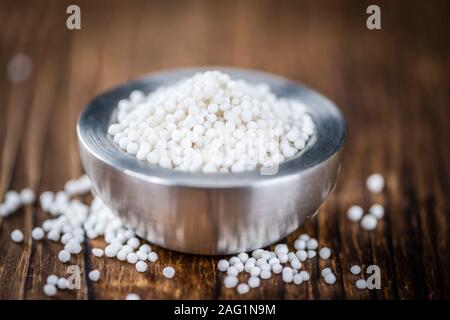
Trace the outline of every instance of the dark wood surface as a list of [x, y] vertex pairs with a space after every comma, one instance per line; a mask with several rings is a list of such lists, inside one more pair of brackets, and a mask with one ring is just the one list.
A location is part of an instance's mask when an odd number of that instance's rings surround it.
[[[70, 31], [65, 28], [67, 2], [59, 1], [0, 0], [0, 199], [7, 190], [29, 186], [39, 191], [61, 189], [65, 181], [82, 174], [74, 129], [78, 113], [95, 94], [134, 77], [156, 70], [197, 65], [227, 65], [263, 70], [283, 75], [304, 83], [327, 95], [341, 107], [348, 121], [349, 131], [343, 167], [336, 190], [329, 197], [317, 216], [286, 240], [291, 243], [300, 232], [308, 232], [333, 249], [331, 261], [313, 260], [305, 266], [312, 274], [311, 281], [300, 286], [282, 283], [281, 277], [273, 277], [258, 289], [243, 296], [222, 286], [222, 275], [216, 272], [216, 258], [184, 255], [157, 248], [160, 259], [144, 274], [137, 273], [132, 265], [85, 254], [94, 246], [104, 246], [102, 240], [87, 241], [83, 253], [71, 260], [85, 271], [81, 289], [58, 293], [55, 299], [123, 299], [128, 292], [135, 292], [147, 299], [175, 298], [206, 299], [250, 298], [299, 299], [450, 299], [449, 176], [450, 153], [449, 58], [449, 1], [377, 1], [382, 11], [382, 30], [370, 31], [365, 27], [366, 7], [373, 2], [357, 1], [77, 1], [82, 11], [82, 30]], [[66, 267], [55, 259], [61, 244], [31, 240], [31, 229], [41, 224], [46, 215], [37, 205], [0, 221], [0, 299], [45, 299], [42, 288], [49, 273], [63, 275]], [[345, 213], [350, 204], [359, 204], [366, 208], [376, 200], [386, 206], [386, 216], [375, 231], [367, 232], [347, 220]], [[354, 263], [365, 266], [376, 263], [382, 270], [382, 290], [356, 290], [349, 268]], [[7, 62], [18, 52], [31, 56], [33, 68], [30, 78], [22, 83], [11, 83], [6, 76]], [[365, 178], [374, 171], [385, 175], [387, 186], [381, 195], [370, 195], [364, 187]], [[330, 265], [337, 273], [337, 283], [333, 286], [326, 285], [319, 275], [320, 269]], [[162, 278], [161, 269], [166, 263], [176, 266], [177, 276], [171, 280]], [[14, 228], [23, 229], [25, 236], [24, 244], [14, 244], [9, 237]], [[101, 270], [101, 280], [97, 283], [88, 282], [86, 272], [97, 268]]]

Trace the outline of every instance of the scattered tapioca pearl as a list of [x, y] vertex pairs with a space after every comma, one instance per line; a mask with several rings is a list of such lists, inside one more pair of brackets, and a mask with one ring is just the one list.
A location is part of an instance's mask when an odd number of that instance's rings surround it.
[[308, 272], [306, 271], [300, 271], [300, 273], [299, 273], [302, 277], [304, 281], [308, 281], [310, 278], [310, 276]]
[[125, 300], [141, 300], [140, 296], [134, 293], [130, 293], [126, 296]]
[[262, 264], [260, 267], [262, 272], [263, 271], [271, 271], [271, 264], [270, 266], [267, 262], [266, 264]]
[[295, 253], [293, 252], [289, 252], [288, 255], [288, 261], [290, 262], [295, 259], [297, 259], [297, 257]]
[[306, 241], [310, 239], [310, 236], [309, 235], [304, 233], [305, 234], [302, 234], [297, 238], [300, 239], [306, 242]]
[[324, 281], [328, 284], [334, 284], [336, 282], [336, 278], [334, 274], [332, 273], [330, 273], [325, 276], [324, 277]]
[[119, 246], [112, 244], [110, 245], [108, 245], [105, 249], [105, 255], [108, 257], [115, 257], [117, 254], [120, 248], [117, 247]]
[[332, 270], [331, 269], [327, 267], [327, 268], [322, 269], [321, 273], [322, 277], [326, 277], [325, 276], [332, 273]]
[[308, 250], [307, 253], [308, 259], [310, 259], [314, 258], [317, 254], [318, 253], [314, 250]]
[[272, 272], [276, 274], [277, 274], [281, 273], [283, 268], [281, 264], [276, 264], [272, 265]]
[[140, 245], [140, 242], [138, 238], [134, 237], [130, 238], [127, 242], [127, 244], [133, 247], [133, 249], [137, 249]]
[[264, 251], [263, 249], [257, 249], [252, 252], [252, 257], [256, 259], [262, 258], [261, 257], [261, 256]]
[[297, 269], [297, 270], [301, 268], [302, 265], [299, 259], [297, 257], [295, 260], [294, 258], [291, 262], [291, 266], [293, 269]]
[[12, 241], [17, 242], [15, 243], [20, 243], [24, 240], [24, 236], [22, 232], [20, 230], [16, 229], [15, 230], [11, 232], [11, 237]]
[[306, 247], [306, 243], [305, 241], [301, 239], [297, 239], [294, 243], [294, 248], [297, 250], [304, 250]]
[[271, 271], [267, 270], [262, 270], [260, 274], [260, 278], [265, 280], [270, 278], [271, 276]]
[[132, 252], [127, 255], [127, 262], [128, 262], [132, 264], [136, 264], [138, 260], [138, 257], [136, 253]]
[[285, 244], [277, 244], [274, 249], [276, 254], [278, 255], [281, 254], [287, 254], [289, 251], [288, 246]]
[[369, 209], [369, 214], [373, 215], [375, 217], [379, 220], [383, 218], [384, 216], [385, 211], [383, 206], [379, 204], [373, 204]]
[[286, 283], [291, 283], [293, 280], [294, 276], [293, 272], [282, 272], [282, 281]]
[[116, 258], [120, 261], [126, 261], [127, 259], [127, 257], [129, 253], [128, 251], [122, 249], [121, 251], [120, 249], [116, 256]]
[[132, 252], [133, 252], [133, 247], [127, 244], [128, 245], [125, 245], [121, 246], [120, 250], [122, 250], [126, 252], [128, 254]]
[[96, 270], [93, 270], [89, 272], [88, 276], [91, 281], [96, 282], [99, 280], [100, 276], [100, 272], [97, 268]]
[[269, 259], [268, 264], [270, 265], [279, 264], [280, 262], [279, 258], [275, 257], [271, 257], [273, 258]]
[[32, 233], [31, 234], [33, 239], [38, 241], [43, 239], [45, 234], [44, 233], [43, 229], [39, 227], [35, 227], [32, 231]]
[[381, 174], [377, 173], [376, 173], [369, 176], [366, 181], [366, 186], [369, 191], [373, 193], [378, 193], [382, 191], [384, 187], [384, 178]]
[[20, 200], [23, 205], [29, 205], [33, 203], [35, 201], [36, 197], [35, 192], [30, 188], [25, 188], [20, 191]]
[[168, 266], [163, 269], [163, 276], [167, 278], [173, 278], [175, 275], [175, 269], [173, 267], [169, 266]]
[[230, 265], [234, 265], [236, 263], [242, 262], [241, 261], [238, 257], [234, 256], [229, 259], [229, 263]]
[[71, 196], [84, 194], [89, 192], [91, 188], [91, 183], [89, 177], [86, 175], [84, 175], [77, 179], [70, 180], [65, 184], [64, 189], [67, 194]]
[[57, 284], [58, 289], [63, 290], [67, 289], [69, 283], [67, 279], [62, 277], [58, 279]]
[[250, 275], [255, 277], [259, 276], [261, 272], [261, 268], [256, 266], [254, 267], [250, 270]]
[[244, 266], [244, 271], [248, 273], [250, 273], [250, 272], [255, 266], [254, 262], [248, 262], [248, 260]]
[[102, 257], [104, 253], [103, 249], [99, 248], [93, 248], [92, 250], [92, 254], [97, 257]]
[[352, 267], [351, 265], [350, 271], [352, 274], [357, 275], [361, 273], [361, 267], [358, 265], [353, 265]]
[[72, 239], [64, 246], [65, 250], [69, 251], [72, 254], [79, 254], [82, 250], [82, 248], [78, 240], [76, 239]]
[[242, 262], [238, 262], [234, 264], [233, 263], [233, 267], [235, 267], [237, 269], [238, 273], [242, 272], [244, 269], [244, 264]]
[[69, 261], [71, 257], [71, 255], [69, 251], [65, 250], [61, 250], [58, 254], [58, 258], [61, 262], [65, 263]]
[[282, 271], [283, 273], [287, 272], [285, 273], [292, 273], [293, 271], [294, 270], [290, 267], [288, 266], [284, 266]]
[[260, 278], [258, 277], [250, 277], [248, 281], [248, 284], [250, 288], [256, 288], [260, 286]]
[[151, 249], [150, 245], [146, 244], [142, 244], [139, 248], [139, 252], [140, 251], [144, 252], [148, 254], [150, 252], [151, 252], [152, 249]]
[[264, 258], [260, 258], [256, 261], [255, 265], [259, 267], [264, 264], [267, 264], [267, 260], [264, 259]]
[[64, 244], [67, 244], [72, 238], [73, 240], [73, 235], [70, 233], [66, 233], [60, 238], [60, 242]]
[[268, 260], [272, 257], [271, 252], [270, 252], [266, 250], [265, 249], [261, 255], [261, 258], [267, 261]]
[[279, 253], [278, 258], [281, 264], [282, 263], [287, 263], [289, 259], [288, 254], [280, 254]]
[[369, 231], [373, 230], [376, 228], [378, 221], [376, 217], [372, 215], [368, 214], [369, 215], [365, 215], [361, 220], [361, 227], [366, 230]]
[[148, 255], [148, 259], [150, 262], [154, 262], [158, 260], [158, 256], [156, 252], [149, 252]]
[[138, 250], [136, 253], [137, 256], [139, 261], [143, 261], [147, 260], [148, 254], [143, 251]]
[[239, 272], [238, 273], [238, 269], [234, 266], [230, 266], [227, 270], [227, 274], [231, 276], [237, 276]]
[[56, 285], [58, 281], [58, 277], [57, 276], [52, 274], [53, 275], [49, 275], [47, 278], [47, 284]]
[[294, 284], [298, 285], [302, 284], [304, 280], [301, 274], [299, 273], [298, 273], [293, 276], [293, 280]]
[[56, 284], [50, 284], [48, 283], [44, 285], [43, 290], [45, 294], [46, 295], [52, 297], [50, 296], [55, 296], [57, 293], [57, 289], [55, 285]]
[[367, 287], [367, 281], [363, 279], [358, 279], [360, 280], [357, 280], [355, 284], [357, 288], [363, 290], [361, 289], [366, 289]]
[[238, 283], [238, 278], [235, 276], [231, 276], [229, 275], [225, 277], [224, 282], [224, 286], [227, 288], [235, 288]]
[[49, 230], [51, 231], [47, 234], [47, 238], [52, 241], [55, 242], [61, 241], [60, 240], [60, 232], [57, 230]]
[[363, 208], [357, 205], [353, 205], [348, 209], [347, 214], [348, 219], [354, 222], [356, 222], [360, 220], [364, 213]]
[[135, 266], [137, 271], [143, 273], [141, 272], [146, 272], [148, 268], [148, 267], [147, 263], [143, 261], [138, 261]]
[[242, 283], [237, 286], [237, 290], [239, 294], [245, 294], [249, 292], [249, 288], [250, 289], [248, 284], [246, 283]]
[[49, 210], [52, 203], [53, 203], [54, 197], [54, 193], [50, 191], [44, 191], [40, 196], [39, 201], [40, 199], [40, 204], [42, 208], [44, 211], [48, 211]]
[[303, 250], [298, 250], [296, 253], [296, 255], [301, 262], [303, 262], [307, 260], [308, 256], [308, 255], [307, 251]]
[[20, 206], [21, 204], [20, 195], [16, 191], [12, 190], [6, 192], [5, 197], [4, 205], [6, 205], [8, 209], [12, 212], [16, 211]]
[[319, 250], [319, 254], [320, 258], [325, 260], [329, 258], [330, 258], [331, 254], [331, 249], [327, 247], [323, 247]]
[[313, 238], [309, 239], [306, 243], [306, 248], [309, 250], [316, 250], [318, 247], [318, 241], [316, 239]]
[[249, 258], [248, 254], [246, 252], [243, 252], [239, 253], [237, 257], [239, 258], [242, 263], [246, 263], [246, 262]]

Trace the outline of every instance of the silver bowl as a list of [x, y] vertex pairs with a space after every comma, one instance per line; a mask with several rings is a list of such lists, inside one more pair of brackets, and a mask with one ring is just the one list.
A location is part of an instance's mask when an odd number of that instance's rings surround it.
[[221, 174], [210, 174], [183, 172], [167, 169], [141, 161], [121, 150], [107, 133], [108, 125], [114, 121], [116, 103], [136, 89], [149, 92], [162, 85], [168, 85], [192, 74], [212, 68], [177, 69], [153, 74], [125, 84], [100, 95], [93, 99], [79, 117], [77, 128], [81, 159], [87, 174], [91, 179], [94, 192], [140, 236], [157, 245], [180, 252], [212, 255], [237, 253], [267, 246], [285, 237], [304, 223], [306, 219], [314, 215], [335, 184], [340, 165], [340, 152], [346, 136], [346, 123], [338, 108], [329, 100], [315, 91], [283, 78], [271, 74], [232, 68], [214, 68], [229, 73], [233, 78], [243, 79], [251, 83], [266, 83], [278, 96], [298, 99], [306, 106], [316, 126], [316, 131], [304, 150], [296, 157], [280, 164], [278, 173], [271, 175], [262, 175], [258, 170], [241, 173]]

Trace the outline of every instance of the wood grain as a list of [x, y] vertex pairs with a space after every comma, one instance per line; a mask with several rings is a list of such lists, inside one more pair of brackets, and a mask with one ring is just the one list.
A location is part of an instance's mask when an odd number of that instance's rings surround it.
[[[450, 211], [448, 202], [450, 174], [450, 108], [448, 20], [449, 1], [425, 3], [418, 1], [381, 1], [382, 30], [370, 31], [365, 26], [367, 1], [203, 1], [79, 1], [82, 12], [82, 30], [70, 31], [65, 26], [67, 1], [2, 0], [0, 5], [0, 199], [7, 190], [30, 186], [39, 192], [61, 189], [66, 180], [82, 174], [74, 128], [78, 114], [94, 95], [130, 79], [155, 70], [197, 65], [227, 65], [263, 70], [283, 75], [304, 83], [327, 95], [341, 107], [348, 121], [349, 131], [343, 166], [337, 187], [316, 216], [286, 240], [291, 244], [299, 233], [307, 232], [318, 238], [320, 243], [334, 249], [331, 260], [312, 259], [303, 267], [313, 275], [311, 281], [300, 286], [284, 283], [275, 275], [258, 289], [242, 296], [222, 285], [223, 276], [214, 270], [217, 258], [181, 254], [154, 247], [160, 258], [145, 274], [138, 274], [132, 265], [105, 258], [95, 258], [90, 253], [90, 248], [106, 246], [102, 239], [86, 241], [83, 254], [71, 259], [83, 272], [82, 289], [58, 293], [57, 299], [123, 299], [130, 291], [149, 299], [450, 299], [449, 248]], [[40, 225], [47, 216], [37, 205], [22, 210], [0, 222], [0, 299], [45, 299], [42, 288], [49, 274], [65, 275], [65, 267], [55, 259], [62, 245], [46, 241], [32, 241], [31, 228]], [[346, 218], [346, 209], [353, 204], [359, 204], [366, 209], [374, 202], [383, 203], [387, 214], [374, 232], [366, 232]], [[348, 271], [352, 264], [380, 266], [382, 273], [382, 290], [356, 290], [354, 283], [357, 278]], [[33, 69], [30, 78], [20, 83], [11, 83], [6, 75], [8, 63], [16, 53], [24, 53], [32, 59]], [[364, 187], [365, 177], [374, 172], [380, 172], [386, 177], [386, 189], [379, 196], [368, 193]], [[337, 283], [333, 286], [326, 285], [320, 277], [320, 270], [328, 265], [337, 273]], [[25, 232], [25, 242], [19, 245], [10, 241], [10, 232], [17, 227]], [[178, 273], [172, 281], [163, 278], [161, 272], [165, 265], [174, 265]], [[101, 280], [97, 283], [90, 282], [86, 275], [92, 269], [101, 270]]]

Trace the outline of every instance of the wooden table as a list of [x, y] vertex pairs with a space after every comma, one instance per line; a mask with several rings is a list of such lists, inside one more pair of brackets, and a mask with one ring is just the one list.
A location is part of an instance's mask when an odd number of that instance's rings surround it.
[[[326, 261], [315, 259], [304, 265], [312, 274], [311, 281], [300, 286], [284, 284], [278, 275], [264, 282], [260, 288], [242, 296], [222, 285], [222, 275], [215, 270], [216, 258], [186, 255], [155, 248], [161, 258], [144, 274], [137, 273], [132, 265], [105, 258], [94, 258], [89, 252], [93, 246], [105, 246], [102, 240], [86, 241], [84, 252], [71, 260], [84, 271], [81, 289], [57, 293], [56, 299], [123, 299], [127, 293], [134, 292], [147, 299], [183, 298], [194, 299], [264, 298], [275, 299], [450, 299], [449, 176], [450, 151], [449, 60], [449, 1], [395, 1], [378, 2], [382, 11], [382, 30], [371, 31], [366, 28], [366, 8], [371, 2], [329, 1], [78, 1], [82, 14], [82, 30], [69, 31], [65, 26], [67, 4], [61, 1], [1, 0], [0, 5], [0, 197], [8, 190], [28, 186], [40, 191], [62, 189], [64, 182], [82, 174], [74, 128], [78, 114], [95, 94], [134, 77], [156, 70], [197, 65], [226, 65], [263, 70], [283, 75], [304, 83], [326, 94], [341, 107], [348, 121], [349, 131], [343, 168], [335, 191], [329, 197], [317, 216], [287, 239], [290, 244], [300, 232], [308, 232], [333, 249], [332, 259]], [[32, 241], [30, 233], [34, 226], [39, 226], [47, 216], [37, 205], [0, 221], [0, 299], [45, 299], [42, 288], [49, 274], [64, 275], [66, 267], [55, 258], [62, 245], [47, 241]], [[376, 201], [385, 205], [386, 215], [375, 231], [368, 233], [346, 218], [346, 209], [355, 203], [367, 208]], [[378, 265], [382, 273], [382, 290], [356, 290], [354, 283], [357, 278], [348, 272], [351, 264]], [[14, 84], [6, 76], [8, 62], [16, 53], [24, 53], [32, 59], [33, 69], [29, 79]], [[381, 195], [372, 195], [365, 188], [365, 178], [374, 171], [385, 175], [387, 186]], [[325, 265], [336, 271], [337, 283], [332, 286], [325, 284], [318, 274]], [[173, 281], [162, 278], [161, 269], [168, 264], [176, 266], [177, 273]], [[10, 240], [10, 232], [16, 228], [24, 230], [25, 242], [17, 245]], [[96, 284], [87, 280], [87, 271], [99, 268], [102, 279]]]

